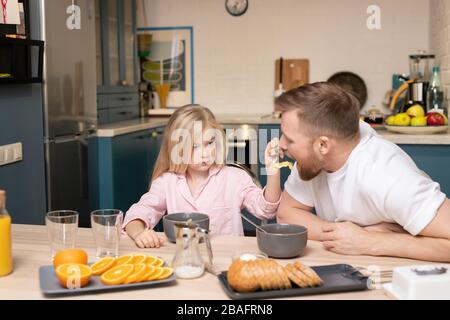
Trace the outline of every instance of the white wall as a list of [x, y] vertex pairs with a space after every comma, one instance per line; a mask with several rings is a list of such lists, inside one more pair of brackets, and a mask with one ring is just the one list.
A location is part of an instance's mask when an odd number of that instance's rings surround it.
[[[441, 66], [441, 75], [445, 90], [445, 96], [448, 100], [450, 97], [450, 0], [430, 0], [430, 49], [436, 56], [436, 64]], [[447, 100], [447, 105], [449, 104]]]
[[[408, 73], [408, 55], [420, 49], [428, 50], [429, 40], [429, 0], [251, 0], [246, 15], [239, 17], [232, 17], [225, 11], [224, 0], [142, 0], [146, 8], [138, 11], [138, 26], [145, 27], [193, 25], [194, 29], [194, 56], [195, 100], [218, 113], [249, 112], [269, 112], [273, 111], [274, 61], [280, 56], [287, 58], [310, 58], [310, 82], [325, 80], [337, 71], [351, 71], [357, 73], [365, 80], [368, 87], [368, 101], [365, 108], [375, 105], [381, 107], [385, 92], [391, 87], [391, 77], [393, 73]], [[366, 28], [367, 7], [373, 4], [379, 5], [381, 9], [381, 30], [371, 31]]]

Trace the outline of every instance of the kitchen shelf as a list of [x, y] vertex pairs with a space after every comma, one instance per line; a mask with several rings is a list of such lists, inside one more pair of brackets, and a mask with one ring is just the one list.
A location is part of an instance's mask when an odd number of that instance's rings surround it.
[[17, 83], [31, 83], [42, 82], [43, 57], [44, 41], [24, 39], [18, 39], [0, 38], [0, 73], [5, 74], [10, 74], [10, 77], [0, 77], [0, 84]]

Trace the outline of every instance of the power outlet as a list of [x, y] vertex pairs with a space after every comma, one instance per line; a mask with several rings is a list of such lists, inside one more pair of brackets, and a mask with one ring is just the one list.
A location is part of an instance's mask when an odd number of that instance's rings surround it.
[[23, 160], [22, 159], [22, 143], [16, 143], [12, 144], [0, 146], [0, 166], [6, 165], [12, 163]]

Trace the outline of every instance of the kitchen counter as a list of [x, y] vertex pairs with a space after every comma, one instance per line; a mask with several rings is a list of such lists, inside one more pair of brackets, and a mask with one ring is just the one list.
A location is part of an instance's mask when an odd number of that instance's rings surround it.
[[[100, 125], [97, 132], [97, 137], [112, 137], [142, 130], [151, 129], [167, 125], [169, 117], [147, 117], [133, 120], [124, 121], [105, 125]], [[216, 114], [217, 120], [222, 124], [280, 124], [281, 120], [273, 117], [269, 114], [252, 114], [244, 113], [242, 114]]]
[[[97, 132], [97, 137], [113, 137], [143, 130], [152, 129], [167, 125], [169, 117], [147, 117], [104, 125], [100, 125]], [[383, 129], [378, 129], [377, 132], [384, 138], [396, 144], [413, 144], [418, 145], [422, 144], [427, 145], [450, 145], [450, 130], [446, 132], [442, 133], [427, 135], [414, 135], [394, 133]], [[241, 114], [217, 114], [216, 117], [221, 124], [249, 124], [253, 125], [274, 124], [280, 124], [281, 122], [279, 118], [275, 118], [268, 114], [255, 114], [243, 113]]]
[[[39, 267], [50, 264], [50, 253], [47, 235], [47, 230], [45, 226], [20, 225], [13, 225], [12, 229], [13, 245], [14, 269], [13, 273], [5, 277], [0, 277], [0, 299], [46, 299], [40, 292], [38, 273]], [[215, 276], [206, 272], [202, 277], [192, 280], [177, 280], [176, 284], [172, 286], [94, 294], [68, 296], [63, 298], [80, 299], [144, 299], [203, 300], [228, 299]], [[320, 242], [310, 241], [301, 261], [311, 266], [342, 263], [346, 263], [356, 266], [378, 266], [383, 270], [392, 270], [392, 267], [415, 264], [426, 264], [422, 261], [387, 257], [349, 256], [340, 255], [324, 250]], [[256, 237], [215, 236], [211, 240], [217, 270], [226, 270], [231, 262], [231, 256], [237, 252], [257, 252]], [[136, 252], [160, 256], [170, 263], [175, 251], [175, 244], [169, 243], [159, 249], [138, 249], [127, 235], [123, 235], [120, 246], [120, 254], [132, 253]], [[387, 299], [391, 297], [382, 289], [355, 292], [299, 297], [290, 297], [289, 299], [301, 298], [306, 299]], [[90, 229], [79, 228], [77, 246], [86, 250], [91, 258], [94, 254], [94, 246], [92, 234]], [[285, 264], [291, 260], [284, 259], [279, 262]], [[201, 245], [203, 251], [205, 245]]]
[[450, 129], [446, 132], [433, 134], [426, 134], [418, 135], [404, 134], [391, 132], [385, 129], [377, 129], [377, 133], [384, 138], [396, 144], [407, 144], [422, 145], [420, 144], [429, 145], [450, 145]]

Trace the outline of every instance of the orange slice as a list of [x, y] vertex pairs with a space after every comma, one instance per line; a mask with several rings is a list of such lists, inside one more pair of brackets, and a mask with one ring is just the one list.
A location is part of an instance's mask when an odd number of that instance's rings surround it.
[[70, 289], [74, 289], [83, 287], [88, 284], [92, 275], [92, 269], [88, 266], [83, 264], [71, 263], [65, 263], [67, 264], [62, 264], [57, 267], [55, 271], [58, 278], [62, 286]]
[[128, 263], [132, 264], [145, 263], [145, 262], [147, 258], [147, 256], [142, 254], [137, 254], [135, 255], [134, 255], [132, 260], [129, 262]]
[[130, 264], [121, 264], [110, 269], [101, 275], [101, 281], [106, 285], [115, 285], [122, 284], [130, 274], [132, 274], [134, 270], [134, 265]]
[[138, 281], [139, 282], [147, 281], [148, 278], [156, 271], [156, 267], [152, 265], [148, 265], [147, 263], [146, 267], [146, 271], [141, 277]]
[[134, 257], [133, 255], [125, 255], [116, 259], [116, 266], [118, 266], [124, 264], [130, 264]]
[[142, 275], [146, 273], [147, 269], [147, 267], [146, 265], [142, 263], [137, 263], [139, 264], [134, 264], [134, 268], [133, 273], [132, 273], [127, 277], [123, 283], [126, 284], [138, 282]]
[[165, 263], [163, 259], [159, 258], [156, 258], [156, 260], [149, 264], [156, 266], [156, 267], [160, 267], [164, 265], [164, 263]]
[[164, 272], [164, 268], [159, 267], [155, 267], [155, 271], [147, 278], [147, 281], [158, 280], [158, 279]]
[[92, 269], [94, 275], [98, 275], [102, 274], [114, 266], [115, 266], [116, 262], [116, 259], [113, 257], [108, 256], [103, 258], [91, 265], [91, 269]]
[[151, 265], [158, 260], [158, 257], [154, 256], [147, 256], [147, 257], [144, 263], [146, 264], [150, 264]]
[[163, 267], [162, 270], [163, 268], [163, 273], [159, 276], [157, 280], [162, 280], [168, 278], [172, 275], [174, 271], [173, 268], [167, 267]]

